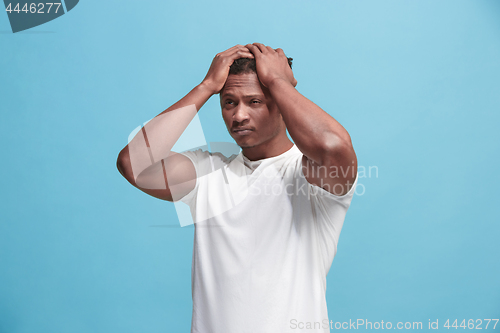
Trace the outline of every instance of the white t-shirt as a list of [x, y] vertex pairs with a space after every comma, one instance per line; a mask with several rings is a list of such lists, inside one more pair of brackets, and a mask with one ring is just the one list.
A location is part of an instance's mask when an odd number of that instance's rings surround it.
[[350, 191], [342, 196], [336, 196], [317, 186], [310, 184], [302, 174], [302, 152], [295, 146], [278, 156], [251, 162], [241, 153], [227, 157], [221, 154], [198, 150], [181, 153], [192, 160], [197, 173], [197, 181], [194, 189], [180, 200], [189, 205], [195, 226], [192, 273], [193, 312], [191, 333], [235, 333], [330, 332], [326, 300], [326, 277], [335, 255], [340, 232], [357, 183], [357, 177]]

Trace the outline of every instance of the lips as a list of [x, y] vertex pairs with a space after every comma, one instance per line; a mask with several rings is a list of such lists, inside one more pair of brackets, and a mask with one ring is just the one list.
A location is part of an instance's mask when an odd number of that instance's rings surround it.
[[254, 130], [251, 128], [244, 127], [240, 128], [235, 128], [232, 130], [234, 134], [239, 135], [248, 135]]

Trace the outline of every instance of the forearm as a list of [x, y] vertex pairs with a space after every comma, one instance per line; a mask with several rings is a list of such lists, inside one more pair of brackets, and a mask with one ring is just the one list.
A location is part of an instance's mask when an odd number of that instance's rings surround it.
[[169, 156], [171, 149], [199, 110], [212, 95], [214, 93], [202, 83], [194, 88], [185, 96], [180, 100], [152, 119], [141, 129], [120, 153], [118, 159], [119, 168], [132, 168], [127, 174], [132, 175], [135, 181], [140, 173], [153, 164]]
[[278, 79], [272, 82], [268, 87], [272, 96], [280, 111], [287, 128], [294, 142], [301, 151], [310, 159], [319, 164], [324, 164], [323, 162], [327, 156], [329, 154], [338, 147], [352, 144], [348, 133], [341, 124], [315, 104], [297, 91], [289, 81]]
[[214, 92], [203, 82], [193, 88], [190, 92], [177, 102], [155, 117], [157, 117], [170, 111], [174, 110], [191, 105], [196, 105], [196, 110], [200, 110], [201, 108], [208, 100], [214, 93]]

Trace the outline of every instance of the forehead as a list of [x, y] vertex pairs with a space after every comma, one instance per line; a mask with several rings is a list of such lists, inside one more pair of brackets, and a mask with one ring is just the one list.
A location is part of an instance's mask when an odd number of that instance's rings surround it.
[[261, 85], [257, 75], [254, 73], [249, 73], [247, 74], [229, 75], [223, 88], [220, 95], [221, 98], [227, 95], [237, 96], [256, 95], [267, 95], [265, 91], [267, 89]]

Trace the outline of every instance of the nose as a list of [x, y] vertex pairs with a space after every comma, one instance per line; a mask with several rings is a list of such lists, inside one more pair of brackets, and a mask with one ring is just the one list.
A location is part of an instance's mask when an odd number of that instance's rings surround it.
[[237, 123], [244, 123], [244, 122], [249, 120], [249, 114], [246, 109], [245, 105], [242, 104], [244, 103], [239, 103], [234, 109], [232, 120]]

